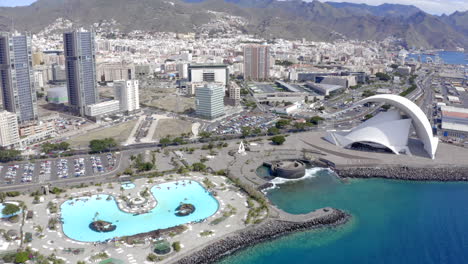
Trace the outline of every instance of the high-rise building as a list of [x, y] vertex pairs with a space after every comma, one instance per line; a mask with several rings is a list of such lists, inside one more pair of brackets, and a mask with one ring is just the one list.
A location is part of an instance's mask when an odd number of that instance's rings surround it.
[[4, 111], [0, 111], [0, 146], [3, 147], [8, 147], [17, 146], [20, 142], [20, 138], [19, 134], [18, 125], [17, 115], [13, 113], [6, 111], [2, 110]]
[[139, 84], [138, 80], [130, 80], [126, 81], [123, 80], [119, 81], [114, 81], [115, 99], [120, 101], [120, 110], [124, 112], [132, 112], [136, 111], [140, 109], [139, 96]]
[[25, 124], [38, 119], [34, 72], [32, 66], [31, 39], [29, 35], [2, 33], [0, 36], [0, 85], [2, 89], [3, 101], [4, 109], [8, 111], [16, 114], [19, 124]]
[[213, 119], [218, 117], [224, 115], [224, 97], [225, 93], [224, 90], [224, 86], [220, 83], [208, 83], [203, 86], [196, 88], [196, 114], [202, 118]]
[[247, 80], [255, 80], [253, 81], [265, 80], [269, 78], [270, 58], [269, 50], [269, 46], [265, 45], [248, 45], [244, 47], [244, 79]]
[[66, 33], [64, 33], [64, 48], [66, 69], [67, 85], [69, 101], [69, 105], [73, 111], [83, 116], [85, 116], [86, 106], [98, 103], [99, 99], [96, 84], [95, 43], [95, 36], [94, 32], [89, 32], [82, 30]]

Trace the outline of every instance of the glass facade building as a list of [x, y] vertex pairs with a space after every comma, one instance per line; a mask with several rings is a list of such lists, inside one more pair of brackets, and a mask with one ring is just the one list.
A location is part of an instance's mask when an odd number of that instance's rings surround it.
[[32, 64], [31, 39], [29, 35], [25, 35], [2, 33], [0, 36], [0, 83], [2, 94], [4, 109], [17, 115], [19, 124], [22, 125], [34, 122], [38, 119], [37, 108], [37, 97], [34, 82], [34, 76]]
[[64, 33], [64, 48], [66, 67], [67, 86], [70, 106], [73, 111], [84, 117], [86, 106], [97, 103], [99, 102], [96, 84], [95, 44], [95, 37], [94, 32], [80, 31], [74, 31], [76, 32]]

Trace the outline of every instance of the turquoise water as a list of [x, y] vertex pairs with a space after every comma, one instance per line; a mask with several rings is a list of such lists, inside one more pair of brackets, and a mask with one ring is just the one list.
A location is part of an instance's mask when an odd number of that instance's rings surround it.
[[[174, 181], [157, 185], [150, 189], [158, 202], [157, 206], [147, 214], [135, 215], [123, 212], [118, 208], [114, 199], [107, 201], [108, 195], [100, 195], [101, 199], [97, 199], [97, 195], [90, 197], [85, 197], [77, 200], [64, 202], [61, 206], [63, 222], [63, 232], [69, 237], [78, 241], [91, 242], [102, 241], [116, 237], [132, 235], [158, 229], [167, 228], [206, 218], [216, 213], [218, 206], [218, 201], [198, 183], [193, 181], [191, 184], [186, 183], [184, 187], [180, 182], [177, 186]], [[97, 219], [110, 222], [118, 227], [114, 231], [105, 233], [96, 232], [90, 229], [89, 225], [93, 220], [98, 212]], [[193, 204], [196, 209], [193, 213], [187, 216], [181, 217], [175, 215], [175, 210], [181, 202]]]
[[[14, 214], [6, 215], [5, 215], [1, 213], [4, 208], [5, 208], [5, 204], [4, 203], [0, 203], [0, 218], [8, 218], [12, 216], [20, 214], [22, 212], [21, 208], [20, 211]], [[15, 202], [14, 204], [16, 204]]]
[[468, 183], [429, 183], [385, 180], [381, 179], [360, 179], [341, 182], [331, 172], [322, 170], [314, 176], [301, 181], [287, 182], [269, 191], [268, 196], [272, 202], [290, 213], [305, 213], [321, 207], [329, 206], [345, 210], [354, 216], [350, 222], [338, 228], [298, 233], [252, 247], [222, 261], [223, 264], [300, 263], [425, 263], [468, 263]]
[[[440, 58], [447, 64], [464, 64], [462, 65], [468, 64], [468, 60], [465, 60], [467, 54], [466, 54], [462, 52], [446, 51], [442, 51], [437, 53]], [[421, 55], [421, 59], [423, 63], [425, 63], [427, 59], [427, 57], [431, 57], [433, 61], [435, 60], [435, 56], [422, 54], [408, 54], [408, 59], [413, 58], [417, 61], [419, 56], [420, 55]]]
[[124, 190], [127, 190], [135, 188], [137, 186], [134, 183], [130, 182], [123, 182], [125, 183], [121, 183], [123, 184], [121, 185]]

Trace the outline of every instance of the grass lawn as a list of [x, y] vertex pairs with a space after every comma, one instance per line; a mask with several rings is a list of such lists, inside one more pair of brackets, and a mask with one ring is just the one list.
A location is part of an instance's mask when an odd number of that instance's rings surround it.
[[169, 135], [174, 136], [178, 136], [182, 134], [183, 133], [191, 133], [192, 131], [192, 123], [188, 121], [176, 119], [161, 119], [160, 121], [159, 119], [157, 126], [153, 135], [153, 139], [158, 139], [163, 138]]
[[137, 123], [138, 120], [133, 120], [113, 126], [91, 131], [83, 135], [76, 136], [68, 140], [67, 142], [70, 143], [72, 148], [85, 147], [89, 147], [89, 141], [94, 139], [113, 138], [119, 143], [126, 141], [132, 130]]

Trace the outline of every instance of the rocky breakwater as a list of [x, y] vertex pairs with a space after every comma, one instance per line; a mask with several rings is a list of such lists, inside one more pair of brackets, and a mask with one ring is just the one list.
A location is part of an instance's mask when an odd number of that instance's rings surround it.
[[403, 180], [426, 181], [468, 181], [468, 167], [451, 167], [429, 168], [398, 167], [382, 168], [374, 168], [370, 167], [368, 168], [335, 168], [334, 171], [342, 178], [375, 178], [396, 179]]
[[283, 220], [276, 220], [270, 219], [259, 225], [253, 226], [216, 241], [200, 250], [182, 258], [175, 262], [178, 264], [202, 264], [213, 263], [237, 251], [254, 245], [266, 241], [295, 232], [326, 227], [332, 227], [346, 223], [349, 219], [350, 215], [340, 210], [331, 208], [322, 209], [323, 213], [320, 216], [307, 219], [307, 215], [303, 215], [304, 219], [300, 222], [296, 220], [291, 221]]

